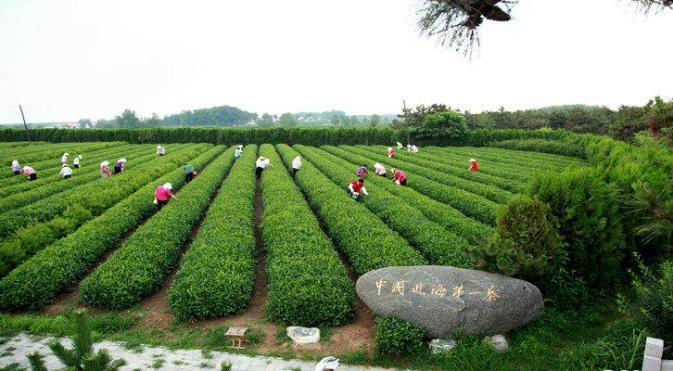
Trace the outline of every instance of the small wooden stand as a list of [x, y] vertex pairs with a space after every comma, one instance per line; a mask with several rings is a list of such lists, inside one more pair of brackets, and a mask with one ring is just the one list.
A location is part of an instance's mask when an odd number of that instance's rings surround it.
[[231, 338], [232, 343], [231, 348], [236, 349], [246, 349], [242, 345], [245, 340], [244, 335], [247, 330], [247, 327], [230, 327], [224, 335]]

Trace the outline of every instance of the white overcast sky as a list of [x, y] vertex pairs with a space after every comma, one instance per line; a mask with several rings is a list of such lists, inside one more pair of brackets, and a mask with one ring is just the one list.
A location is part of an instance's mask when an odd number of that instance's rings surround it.
[[481, 32], [481, 47], [471, 60], [420, 35], [416, 25], [418, 0], [258, 0], [254, 1], [82, 0], [0, 0], [0, 123], [21, 121], [16, 105], [23, 104], [29, 122], [65, 121], [83, 118], [110, 118], [129, 107], [144, 117], [156, 111], [160, 116], [185, 110], [227, 104], [260, 113], [274, 113], [339, 109], [351, 114], [398, 113], [404, 98], [408, 105], [444, 103], [456, 108], [478, 111], [503, 107], [514, 109], [577, 103], [617, 106], [621, 104], [641, 105], [655, 95], [673, 98], [673, 48], [669, 37], [673, 34], [673, 11], [645, 16], [626, 0], [520, 0], [509, 23], [486, 23]]

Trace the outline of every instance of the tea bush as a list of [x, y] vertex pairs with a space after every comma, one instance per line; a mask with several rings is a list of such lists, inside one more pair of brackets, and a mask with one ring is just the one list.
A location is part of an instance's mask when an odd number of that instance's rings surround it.
[[[433, 264], [449, 265], [467, 268], [472, 268], [472, 261], [466, 253], [469, 245], [467, 240], [447, 230], [440, 225], [427, 219], [420, 211], [394, 196], [389, 192], [374, 185], [369, 184], [370, 195], [363, 198], [363, 204], [394, 230], [404, 237]], [[317, 152], [307, 147], [297, 144], [294, 148], [299, 152], [324, 174], [338, 185], [345, 187], [354, 179], [353, 172], [355, 167], [345, 168], [331, 163]]]
[[179, 270], [169, 290], [168, 304], [179, 320], [191, 320], [203, 318], [224, 316], [242, 311], [247, 304], [253, 292], [256, 262], [255, 255], [255, 242], [253, 218], [255, 190], [255, 173], [254, 166], [257, 148], [254, 144], [244, 148], [243, 154], [233, 165], [218, 194], [211, 205], [201, 226], [190, 248], [184, 256]]
[[[156, 186], [170, 181], [177, 190], [184, 184], [185, 178], [182, 169], [176, 169], [144, 186], [127, 198], [110, 208], [99, 216], [87, 222], [74, 232], [45, 248], [15, 269], [0, 281], [0, 310], [40, 310], [61, 293], [73, 287], [105, 253], [108, 249], [116, 244], [130, 231], [156, 210], [153, 200]], [[190, 161], [196, 169], [201, 169], [224, 150], [220, 147], [215, 147]], [[161, 167], [166, 165], [159, 163], [145, 169], [148, 173], [155, 167]]]
[[427, 345], [428, 333], [426, 329], [414, 325], [408, 322], [391, 317], [378, 317], [375, 322], [375, 346], [374, 350], [376, 355], [383, 358], [390, 356], [417, 355], [428, 351]]
[[[311, 164], [305, 161], [301, 170], [297, 174], [295, 181], [304, 192], [312, 208], [328, 229], [330, 235], [348, 258], [355, 272], [360, 275], [372, 270], [389, 266], [421, 265], [428, 262], [400, 236], [389, 228], [364, 206], [353, 201], [344, 191], [345, 187], [339, 187], [321, 173]], [[277, 148], [285, 164], [290, 164], [293, 158], [300, 154], [286, 145], [278, 145]]]
[[180, 256], [182, 245], [188, 240], [191, 231], [210, 204], [211, 198], [223, 182], [227, 170], [233, 162], [233, 147], [220, 156], [209, 166], [179, 192], [179, 199], [172, 201], [133, 233], [116, 251], [87, 278], [80, 285], [80, 297], [84, 303], [97, 307], [116, 309], [126, 308], [138, 302], [156, 290], [161, 284]]
[[264, 209], [261, 230], [266, 252], [266, 264], [268, 288], [268, 295], [265, 307], [267, 316], [273, 321], [286, 324], [306, 326], [325, 325], [338, 325], [346, 323], [353, 318], [355, 297], [354, 287], [329, 238], [323, 234], [317, 221], [301, 193], [284, 167], [274, 147], [270, 145], [262, 145], [259, 154], [269, 159], [275, 166], [263, 172], [261, 183]]

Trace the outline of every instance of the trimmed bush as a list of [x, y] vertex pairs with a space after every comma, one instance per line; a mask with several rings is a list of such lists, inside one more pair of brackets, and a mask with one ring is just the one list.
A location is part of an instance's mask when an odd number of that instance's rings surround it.
[[272, 321], [287, 324], [307, 326], [326, 325], [334, 326], [346, 323], [353, 318], [355, 297], [354, 287], [329, 238], [325, 236], [311, 210], [284, 167], [274, 147], [270, 145], [261, 145], [260, 154], [276, 165], [263, 172], [261, 183], [264, 208], [261, 230], [266, 252], [266, 264], [268, 288], [268, 296], [265, 306], [266, 314]]
[[255, 162], [257, 149], [255, 145], [245, 147], [243, 154], [233, 165], [217, 196], [209, 208], [206, 216], [190, 248], [184, 256], [179, 270], [169, 290], [168, 304], [179, 320], [191, 320], [212, 317], [219, 317], [241, 312], [246, 306], [252, 295], [255, 276], [255, 242], [253, 218], [255, 190]]
[[[188, 146], [183, 150], [161, 157], [156, 158], [109, 178], [101, 178], [85, 185], [50, 196], [21, 208], [12, 210], [0, 215], [0, 238], [5, 238], [18, 229], [31, 223], [49, 220], [61, 213], [69, 206], [75, 203], [86, 204], [90, 210], [99, 210], [93, 214], [98, 214], [105, 209], [104, 205], [116, 202], [119, 198], [118, 192], [126, 193], [126, 187], [134, 187], [136, 182], [131, 179], [142, 177], [151, 179], [164, 173], [175, 167], [180, 166], [186, 161], [209, 148], [210, 145], [198, 144]], [[154, 166], [163, 163], [162, 167]]]
[[585, 158], [586, 154], [584, 149], [581, 145], [575, 144], [571, 144], [561, 141], [557, 141], [541, 139], [514, 139], [492, 143], [493, 147], [519, 150], [540, 152], [581, 158]]
[[233, 147], [220, 156], [179, 192], [179, 200], [172, 201], [133, 233], [118, 250], [114, 253], [88, 277], [81, 282], [79, 295], [83, 302], [91, 306], [115, 309], [127, 308], [138, 302], [158, 289], [180, 256], [182, 246], [189, 238], [191, 231], [210, 204], [211, 199], [224, 180], [226, 174], [233, 161]]
[[390, 356], [395, 356], [418, 355], [428, 351], [427, 340], [429, 336], [428, 331], [424, 328], [412, 324], [408, 322], [391, 317], [378, 317], [375, 322], [375, 346], [374, 350], [376, 355], [383, 358]]
[[[469, 181], [496, 187], [508, 192], [519, 193], [525, 190], [525, 183], [517, 180], [508, 179], [486, 174], [482, 172], [473, 172], [468, 170], [469, 163], [466, 158], [465, 162], [459, 165], [454, 165], [449, 162], [436, 159], [430, 160], [423, 158], [417, 153], [411, 153], [401, 150], [396, 153], [396, 158], [405, 162], [441, 172], [448, 175], [452, 175]], [[376, 146], [369, 149], [381, 153], [385, 153], [386, 148], [381, 146]]]
[[[446, 203], [460, 211], [466, 215], [486, 224], [490, 225], [494, 225], [500, 208], [500, 205], [483, 197], [456, 187], [448, 186], [437, 181], [425, 177], [413, 171], [408, 171], [407, 166], [400, 167], [406, 174], [408, 178], [407, 186], [414, 189], [419, 192], [442, 202]], [[342, 148], [350, 152], [361, 155], [371, 162], [376, 161], [377, 156], [371, 156], [370, 152], [353, 147], [344, 146]], [[392, 162], [380, 160], [379, 162], [389, 167], [391, 166]], [[421, 170], [423, 174], [426, 170]]]
[[563, 253], [559, 236], [556, 227], [557, 221], [551, 212], [551, 208], [543, 202], [523, 196], [518, 196], [509, 202], [500, 215], [497, 224], [497, 234], [494, 240], [488, 246], [478, 247], [474, 250], [477, 256], [477, 267], [480, 269], [518, 277], [530, 281], [539, 286], [545, 287], [552, 276], [557, 273], [563, 262]]
[[[353, 201], [344, 191], [345, 187], [339, 187], [321, 173], [310, 163], [304, 162], [302, 169], [297, 174], [295, 181], [304, 192], [312, 208], [327, 227], [331, 238], [336, 241], [341, 250], [348, 258], [355, 272], [360, 275], [372, 270], [384, 267], [398, 265], [403, 266], [427, 264], [426, 260], [395, 232], [391, 230], [379, 219], [364, 206]], [[278, 145], [277, 148], [285, 164], [289, 166], [293, 158], [300, 154], [286, 145]]]
[[[32, 256], [38, 251], [77, 229], [80, 225], [93, 218], [154, 179], [174, 169], [178, 165], [170, 160], [160, 166], [146, 167], [142, 174], [136, 174], [132, 177], [127, 177], [125, 182], [108, 188], [95, 194], [85, 194], [78, 200], [66, 206], [63, 213], [45, 222], [34, 223], [19, 229], [5, 240], [0, 243], [0, 277], [4, 276], [12, 269]], [[175, 160], [189, 160], [199, 153], [195, 148], [184, 151], [177, 151], [171, 159]]]
[[[449, 230], [468, 240], [473, 243], [481, 243], [490, 239], [494, 232], [493, 228], [467, 216], [454, 208], [446, 204], [435, 200], [408, 187], [400, 187], [386, 178], [372, 176], [367, 179], [369, 184], [373, 183], [385, 189], [389, 192], [397, 196], [420, 211], [428, 218], [442, 225]], [[336, 164], [343, 166], [352, 166], [366, 162], [365, 158], [359, 155], [351, 153], [339, 148], [331, 146], [323, 146], [319, 152], [328, 160]]]
[[[384, 151], [377, 152], [373, 149], [366, 147], [347, 147], [347, 149], [387, 165], [396, 167], [405, 171], [409, 171], [421, 174], [427, 178], [438, 181], [445, 185], [452, 186], [485, 198], [497, 203], [505, 203], [515, 195], [494, 185], [480, 183], [473, 180], [464, 179], [460, 177], [443, 172], [432, 170], [425, 166], [421, 166], [395, 158], [389, 158]], [[465, 174], [469, 174], [468, 170], [464, 169]]]
[[606, 183], [603, 179], [600, 171], [592, 168], [569, 168], [556, 177], [538, 177], [532, 182], [530, 195], [550, 205], [553, 215], [557, 217], [560, 225], [559, 232], [567, 246], [570, 270], [576, 272], [579, 277], [583, 277], [589, 286], [595, 288], [606, 288], [620, 280], [623, 273], [621, 264], [626, 255], [626, 249], [621, 220], [622, 213], [619, 192], [615, 185]]
[[[182, 169], [177, 169], [142, 187], [131, 196], [113, 206], [98, 217], [86, 223], [75, 232], [49, 246], [15, 269], [0, 281], [0, 309], [8, 311], [25, 310], [40, 310], [50, 302], [59, 294], [73, 287], [86, 272], [105, 254], [108, 249], [116, 244], [130, 231], [156, 210], [153, 200], [156, 186], [170, 181], [177, 190], [184, 183], [185, 179]], [[216, 147], [191, 160], [191, 164], [197, 169], [201, 169], [224, 150], [220, 147]], [[145, 171], [150, 171], [149, 166]]]
[[[472, 268], [473, 264], [472, 260], [466, 253], [469, 247], [467, 240], [449, 231], [438, 224], [427, 219], [421, 212], [385, 190], [374, 185], [368, 184], [370, 196], [363, 196], [362, 203], [389, 226], [404, 237], [433, 264], [448, 265], [466, 268]], [[341, 185], [345, 188], [354, 178], [353, 174], [354, 168], [341, 167], [330, 162], [314, 150], [304, 146], [298, 145], [293, 147], [299, 152], [337, 185]]]

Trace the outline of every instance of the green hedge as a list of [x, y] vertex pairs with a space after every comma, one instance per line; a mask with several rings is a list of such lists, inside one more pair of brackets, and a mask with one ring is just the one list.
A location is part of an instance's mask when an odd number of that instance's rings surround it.
[[[452, 186], [483, 197], [497, 203], [505, 203], [515, 195], [510, 192], [491, 184], [484, 184], [470, 179], [466, 179], [444, 171], [441, 172], [424, 166], [420, 166], [398, 158], [389, 158], [385, 151], [378, 152], [374, 149], [366, 147], [348, 147], [347, 149], [360, 154], [374, 160], [390, 166], [394, 166], [404, 171], [411, 171], [442, 183], [448, 186]], [[469, 175], [467, 168], [463, 171]], [[410, 178], [408, 182], [414, 181]]]
[[168, 304], [179, 320], [190, 320], [212, 317], [220, 317], [241, 312], [246, 306], [252, 295], [255, 277], [255, 242], [253, 218], [255, 190], [255, 162], [257, 149], [255, 145], [245, 146], [243, 154], [234, 164], [218, 195], [211, 205], [195, 239], [183, 259], [179, 270], [169, 291]]
[[[367, 179], [368, 184], [373, 183], [383, 188], [402, 199], [419, 210], [427, 217], [466, 239], [477, 244], [489, 239], [494, 232], [493, 228], [467, 216], [454, 208], [420, 193], [409, 187], [401, 187], [392, 182], [389, 178], [385, 178], [372, 176]], [[332, 162], [344, 166], [352, 166], [357, 164], [361, 164], [367, 160], [360, 155], [355, 154], [333, 146], [323, 146], [321, 153], [335, 155], [325, 157]]]
[[[98, 179], [82, 186], [49, 196], [24, 207], [6, 212], [0, 215], [0, 238], [4, 239], [26, 225], [33, 223], [46, 221], [65, 211], [69, 206], [78, 203], [85, 206], [95, 214], [99, 214], [108, 205], [114, 204], [118, 199], [120, 193], [125, 194], [130, 186], [133, 190], [139, 184], [129, 180], [139, 177], [151, 178], [162, 174], [192, 158], [197, 154], [206, 150], [210, 146], [203, 144], [188, 146], [183, 150], [146, 162], [134, 168], [112, 177]], [[163, 167], [156, 167], [155, 164], [163, 164]]]
[[192, 230], [210, 204], [212, 197], [220, 187], [233, 161], [233, 146], [217, 158], [191, 182], [186, 185], [178, 194], [179, 200], [172, 201], [133, 233], [116, 251], [87, 278], [80, 285], [80, 299], [85, 303], [92, 306], [113, 309], [123, 309], [137, 303], [158, 289], [179, 258], [183, 244], [188, 241]]
[[[62, 168], [62, 164], [51, 161], [48, 167], [35, 171], [39, 174], [38, 179], [31, 181], [26, 181], [25, 177], [21, 176], [13, 177], [0, 182], [0, 197], [28, 191], [44, 185], [56, 180], [61, 180], [62, 176], [59, 173]], [[99, 163], [106, 159], [115, 158], [115, 162], [121, 156], [134, 156], [142, 151], [142, 147], [147, 145], [140, 146], [138, 145], [125, 145], [118, 147], [85, 154], [88, 164], [78, 169], [73, 169], [73, 176], [75, 177], [90, 173], [92, 171], [99, 172]]]
[[570, 144], [562, 141], [541, 139], [513, 139], [492, 143], [491, 145], [498, 148], [502, 148], [519, 150], [532, 151], [582, 158], [586, 158], [586, 153], [583, 147], [577, 144]]
[[267, 316], [274, 322], [303, 326], [328, 325], [334, 326], [344, 324], [353, 318], [355, 296], [353, 284], [350, 280], [344, 267], [335, 251], [329, 238], [325, 236], [303, 196], [284, 167], [274, 147], [270, 145], [261, 145], [260, 155], [267, 157], [275, 166], [263, 172], [261, 183], [264, 209], [261, 230], [266, 252], [266, 265], [268, 288], [268, 295], [265, 307]]
[[[58, 194], [69, 189], [75, 188], [96, 180], [100, 180], [101, 176], [98, 171], [94, 171], [90, 168], [82, 172], [78, 172], [73, 169], [74, 172], [72, 177], [66, 181], [61, 177], [56, 180], [52, 179], [46, 184], [27, 190], [4, 197], [0, 201], [0, 210], [13, 210], [38, 201], [44, 198]], [[156, 155], [143, 150], [144, 154], [136, 156], [137, 153], [128, 153], [128, 162], [125, 167], [125, 171], [150, 160], [156, 159]], [[29, 184], [35, 183], [41, 179], [31, 182], [26, 182]], [[118, 158], [115, 158], [111, 163], [115, 163]]]
[[[47, 221], [34, 223], [19, 229], [5, 240], [0, 243], [0, 277], [5, 276], [8, 272], [19, 264], [32, 256], [38, 251], [77, 229], [82, 224], [100, 214], [105, 210], [131, 194], [152, 180], [169, 172], [179, 165], [169, 160], [165, 165], [146, 170], [144, 174], [136, 174], [132, 177], [128, 177], [124, 183], [109, 187], [98, 194], [98, 198], [82, 198], [67, 205], [64, 211], [59, 215]], [[200, 153], [195, 149], [185, 152], [175, 152], [181, 155], [174, 160], [190, 159]]]
[[[0, 309], [5, 311], [30, 310], [40, 310], [49, 303], [58, 295], [73, 287], [109, 249], [123, 239], [125, 235], [155, 211], [156, 207], [153, 203], [155, 187], [170, 181], [177, 190], [184, 184], [185, 179], [182, 169], [176, 169], [136, 191], [133, 195], [116, 204], [98, 217], [86, 223], [76, 231], [39, 252], [33, 257], [15, 269], [0, 281]], [[216, 147], [191, 160], [191, 164], [197, 169], [201, 169], [222, 152], [222, 148]]]
[[[345, 193], [346, 185], [342, 187], [336, 185], [319, 171], [311, 164], [305, 161], [301, 170], [294, 179], [306, 196], [310, 205], [328, 229], [330, 236], [348, 258], [355, 272], [360, 275], [372, 270], [389, 266], [396, 266], [421, 265], [428, 262], [416, 251], [398, 234], [390, 229], [363, 205], [356, 203]], [[285, 164], [289, 166], [293, 158], [300, 154], [286, 145], [278, 145], [277, 148]]]
[[[473, 268], [473, 261], [467, 254], [469, 243], [466, 239], [451, 232], [440, 225], [428, 219], [419, 210], [374, 184], [367, 182], [366, 185], [370, 194], [363, 197], [363, 204], [386, 223], [390, 228], [398, 232], [433, 264], [448, 265], [466, 268]], [[343, 167], [330, 162], [327, 158], [329, 154], [322, 155], [313, 149], [304, 146], [298, 145], [293, 147], [336, 184], [345, 188], [354, 178], [355, 166]], [[367, 179], [375, 178], [374, 174]]]
[[[526, 189], [526, 183], [519, 181], [486, 174], [482, 172], [473, 172], [468, 170], [469, 162], [467, 161], [459, 165], [454, 165], [446, 161], [438, 161], [437, 159], [429, 160], [419, 156], [419, 153], [411, 153], [401, 150], [396, 153], [395, 158], [413, 164], [460, 178], [465, 179], [471, 182], [475, 182], [489, 186], [495, 186], [507, 192], [519, 193]], [[372, 147], [371, 150], [376, 150], [377, 153], [385, 153], [385, 147]]]
[[408, 322], [391, 317], [378, 317], [375, 322], [375, 346], [374, 350], [377, 357], [386, 358], [393, 356], [398, 356], [417, 355], [428, 352], [427, 340], [429, 337], [428, 331], [424, 328], [412, 324]]
[[[404, 171], [408, 178], [407, 186], [439, 201], [444, 202], [457, 209], [466, 215], [486, 224], [494, 226], [501, 205], [494, 202], [482, 196], [457, 187], [451, 186], [444, 184], [439, 181], [425, 177], [419, 174], [424, 174], [428, 171], [422, 168], [420, 173], [410, 170], [413, 165], [404, 165], [399, 167]], [[400, 165], [398, 160], [389, 161], [388, 156], [377, 156], [368, 151], [356, 147], [346, 146], [341, 147], [350, 152], [361, 155], [371, 162], [377, 161], [389, 167], [393, 164]]]

